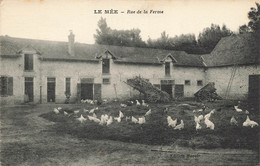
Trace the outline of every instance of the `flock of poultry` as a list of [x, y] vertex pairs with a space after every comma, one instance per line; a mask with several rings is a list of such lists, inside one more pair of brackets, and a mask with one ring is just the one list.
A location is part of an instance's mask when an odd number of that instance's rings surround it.
[[[82, 113], [79, 118], [75, 118], [81, 123], [85, 122], [88, 119], [100, 125], [107, 125], [107, 126], [113, 123], [113, 121], [117, 121], [119, 124], [125, 116], [125, 121], [130, 121], [136, 124], [142, 124], [146, 123], [146, 119], [145, 118], [151, 114], [152, 110], [150, 109], [142, 116], [138, 118], [138, 119], [133, 116], [126, 116], [120, 111], [119, 110], [119, 115], [116, 117], [110, 116], [106, 114], [102, 114], [99, 120], [94, 112], [97, 111], [99, 107], [95, 107], [94, 109], [88, 110], [84, 109], [83, 111], [84, 113], [88, 113], [90, 114], [86, 116], [88, 117], [83, 117]], [[201, 130], [202, 128], [201, 124], [203, 120], [206, 125], [206, 129], [207, 128], [214, 130], [215, 126], [213, 122], [210, 119], [211, 115], [215, 113], [215, 109], [213, 109], [207, 114], [203, 116], [203, 115], [196, 116], [194, 115], [195, 126], [196, 130]], [[180, 122], [181, 123], [177, 125], [177, 117], [174, 121], [171, 116], [167, 116], [167, 120], [168, 126], [172, 127], [175, 130], [180, 130], [184, 129], [184, 122], [181, 118]], [[243, 112], [248, 115], [247, 116], [246, 120], [243, 122], [243, 126], [246, 127], [250, 126], [252, 128], [259, 125], [258, 124], [258, 123], [254, 121], [250, 120], [248, 114], [249, 114], [248, 110], [244, 111], [236, 106], [234, 106], [234, 109], [238, 112]], [[238, 122], [233, 115], [230, 120], [230, 124], [238, 126]], [[141, 104], [137, 99], [136, 101], [136, 105], [140, 105], [145, 107], [149, 107], [149, 106], [143, 99]], [[65, 111], [62, 113], [66, 116], [74, 115], [79, 113], [80, 111], [79, 110], [75, 110], [72, 114], [69, 114]], [[59, 108], [54, 108], [54, 113], [57, 114], [61, 113], [62, 107], [57, 107]], [[200, 112], [202, 112], [206, 109], [205, 105], [202, 109], [194, 110], [193, 109], [193, 113]], [[121, 107], [127, 107], [127, 105], [125, 104], [120, 104]], [[91, 101], [87, 101], [88, 103], [92, 103]], [[131, 101], [132, 105], [135, 102]]]

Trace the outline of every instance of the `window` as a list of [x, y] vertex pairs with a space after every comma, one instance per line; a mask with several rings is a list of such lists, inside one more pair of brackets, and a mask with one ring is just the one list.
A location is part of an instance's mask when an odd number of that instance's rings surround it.
[[185, 80], [185, 85], [191, 85], [191, 84], [190, 80]]
[[165, 74], [166, 76], [170, 76], [170, 62], [165, 62]]
[[108, 78], [103, 78], [103, 84], [110, 84], [110, 79]]
[[13, 77], [0, 77], [0, 92], [1, 96], [8, 96], [13, 95]]
[[203, 81], [201, 80], [197, 80], [197, 86], [203, 86]]
[[110, 73], [110, 59], [103, 59], [102, 68], [102, 73], [106, 74]]
[[29, 70], [33, 70], [33, 54], [25, 54], [24, 57], [24, 70], [31, 71]]
[[71, 93], [70, 84], [71, 78], [66, 78], [65, 81], [65, 94], [70, 94]]

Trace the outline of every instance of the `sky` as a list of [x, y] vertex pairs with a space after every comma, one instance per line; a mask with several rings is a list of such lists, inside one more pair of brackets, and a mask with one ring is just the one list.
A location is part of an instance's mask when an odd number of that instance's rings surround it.
[[[0, 0], [0, 35], [7, 35], [13, 37], [61, 41], [68, 41], [69, 30], [72, 30], [75, 35], [75, 41], [83, 43], [93, 44], [95, 41], [93, 36], [96, 32], [98, 20], [102, 17], [106, 19], [108, 26], [113, 29], [124, 30], [136, 28], [140, 28], [142, 39], [146, 41], [149, 37], [153, 39], [159, 38], [161, 33], [164, 31], [171, 37], [182, 34], [194, 33], [197, 36], [204, 28], [209, 27], [212, 23], [220, 25], [224, 24], [233, 31], [238, 31], [239, 26], [248, 23], [247, 14], [251, 7], [256, 7], [255, 2], [260, 3], [259, 0], [163, 0], [105, 0], [31, 0]], [[103, 10], [111, 10], [109, 9], [118, 10], [118, 14], [105, 14]], [[93, 10], [102, 10], [103, 14], [95, 14]], [[159, 14], [150, 13], [150, 10], [157, 11], [164, 11]], [[136, 11], [132, 14], [128, 14], [127, 10]], [[144, 9], [149, 12], [146, 15]], [[136, 13], [140, 10], [140, 14]]]

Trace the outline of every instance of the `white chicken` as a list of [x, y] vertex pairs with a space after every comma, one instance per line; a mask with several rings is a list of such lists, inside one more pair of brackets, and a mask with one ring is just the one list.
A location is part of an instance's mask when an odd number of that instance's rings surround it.
[[124, 115], [120, 110], [119, 112], [119, 117], [122, 118], [124, 117]]
[[89, 112], [89, 110], [85, 109], [82, 111], [86, 113], [87, 112]]
[[237, 107], [239, 106], [234, 106], [235, 110], [238, 112], [242, 112], [243, 110], [239, 108]]
[[62, 108], [60, 107], [56, 108], [60, 111]]
[[137, 100], [136, 99], [136, 104], [137, 106], [141, 105], [139, 101]]
[[141, 117], [141, 119], [140, 117], [138, 123], [140, 124], [144, 124], [146, 122], [145, 117]]
[[145, 116], [147, 116], [151, 114], [151, 109], [149, 109], [145, 114]]
[[96, 118], [92, 116], [88, 116], [89, 120], [93, 121], [97, 123], [100, 123], [100, 119]]
[[119, 117], [114, 117], [114, 121], [115, 119], [119, 124], [121, 122], [121, 118]]
[[144, 100], [142, 100], [142, 106], [148, 107], [149, 105], [147, 103], [146, 104]]
[[254, 126], [258, 126], [258, 123], [249, 119], [249, 116], [247, 116], [247, 118], [245, 122], [243, 124], [244, 127], [246, 127], [250, 126], [252, 129]]
[[89, 113], [93, 114], [95, 110], [95, 108], [94, 108], [90, 110]]
[[196, 123], [196, 130], [200, 130], [202, 128], [200, 124], [197, 122]]
[[122, 104], [121, 102], [120, 106], [124, 108], [128, 106], [126, 104]]
[[131, 122], [132, 121], [134, 123], [138, 123], [138, 120], [134, 117], [132, 116]]
[[74, 110], [74, 114], [78, 114], [79, 112], [79, 110]]
[[64, 115], [68, 115], [69, 114], [65, 111], [64, 110]]
[[59, 110], [57, 108], [53, 108], [55, 109], [53, 110], [55, 114], [59, 114]]
[[212, 129], [210, 130], [214, 130], [215, 126], [213, 122], [212, 122], [207, 118], [205, 118], [205, 121], [204, 121], [206, 125], [206, 127]]
[[126, 117], [126, 121], [131, 120], [131, 117], [127, 116]]
[[184, 124], [183, 120], [180, 121], [182, 122], [173, 129], [176, 130], [180, 130], [184, 128]]
[[107, 121], [107, 126], [111, 124], [112, 124], [113, 120], [113, 117], [111, 115]]
[[250, 112], [246, 110], [245, 113], [246, 114], [248, 115], [249, 113]]
[[167, 116], [167, 118], [168, 126], [175, 127], [177, 123], [177, 117], [174, 121], [170, 116]]
[[238, 126], [238, 123], [234, 116], [232, 116], [231, 120], [230, 118], [230, 123], [231, 125], [235, 125]]
[[102, 125], [106, 124], [107, 120], [105, 119], [105, 115], [102, 114], [100, 120], [100, 125]]
[[205, 119], [209, 119], [212, 113], [213, 115], [215, 111], [215, 109], [213, 109], [213, 110], [209, 112], [209, 113], [204, 116]]
[[96, 114], [94, 112], [92, 116], [96, 118], [97, 118]]
[[81, 113], [81, 116], [78, 118], [76, 119], [82, 123], [87, 120], [86, 119], [86, 117], [85, 119]]

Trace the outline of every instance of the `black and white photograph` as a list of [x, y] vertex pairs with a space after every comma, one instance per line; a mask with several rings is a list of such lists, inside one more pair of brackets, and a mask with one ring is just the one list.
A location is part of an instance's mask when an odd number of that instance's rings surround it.
[[0, 166], [7, 166], [196, 166], [225, 166], [259, 166], [260, 106], [260, 0], [54, 0], [0, 0]]

